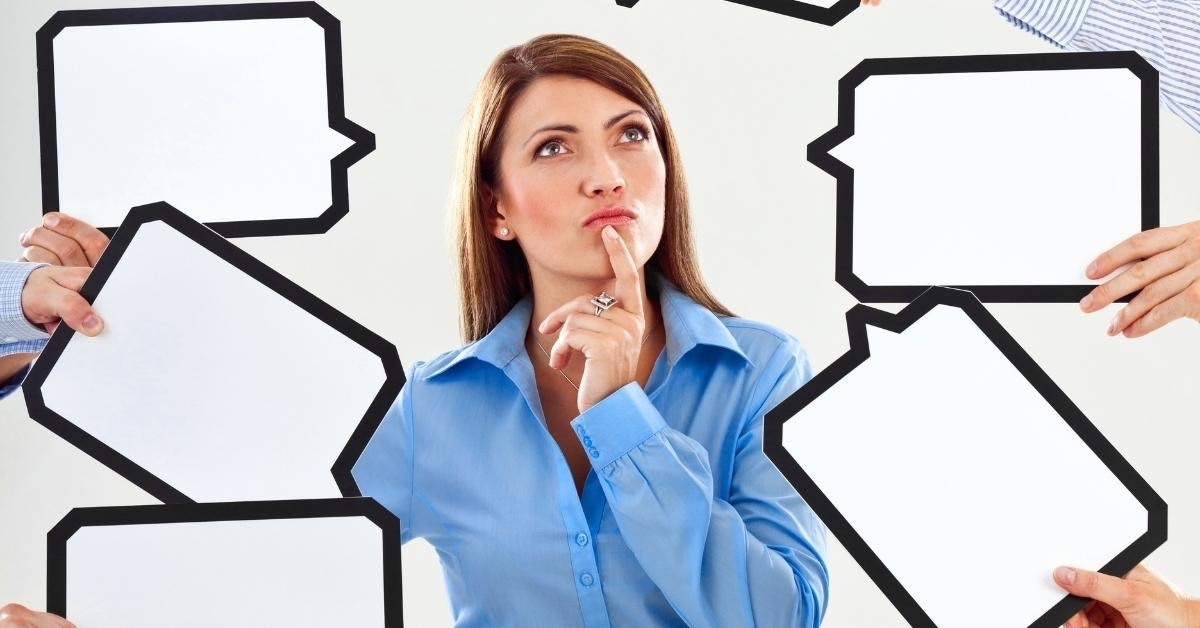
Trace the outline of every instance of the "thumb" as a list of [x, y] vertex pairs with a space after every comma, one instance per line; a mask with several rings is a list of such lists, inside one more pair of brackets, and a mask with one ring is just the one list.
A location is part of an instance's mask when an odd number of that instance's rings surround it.
[[1054, 579], [1057, 584], [1071, 594], [1100, 601], [1123, 613], [1130, 610], [1134, 599], [1134, 586], [1131, 582], [1111, 576], [1094, 572], [1066, 567], [1058, 567], [1054, 572]]
[[62, 321], [74, 330], [79, 331], [89, 336], [94, 336], [100, 333], [103, 327], [103, 323], [86, 300], [76, 292], [66, 289], [59, 291], [56, 306], [57, 312]]

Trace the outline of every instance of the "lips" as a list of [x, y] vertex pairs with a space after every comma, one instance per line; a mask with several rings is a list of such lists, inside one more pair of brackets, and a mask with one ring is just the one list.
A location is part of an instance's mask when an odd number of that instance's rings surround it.
[[629, 223], [636, 219], [637, 215], [628, 209], [623, 207], [612, 207], [601, 209], [587, 216], [582, 223], [583, 228], [600, 227], [610, 224], [616, 225]]

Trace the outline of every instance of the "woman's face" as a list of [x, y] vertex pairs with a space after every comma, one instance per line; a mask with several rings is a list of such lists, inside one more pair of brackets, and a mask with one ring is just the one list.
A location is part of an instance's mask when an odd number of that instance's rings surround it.
[[[563, 275], [600, 281], [614, 276], [601, 237], [602, 226], [612, 224], [623, 237], [639, 269], [652, 256], [661, 238], [664, 219], [665, 165], [647, 113], [634, 102], [590, 80], [556, 74], [535, 80], [515, 101], [509, 113], [502, 139], [495, 217], [492, 226], [494, 236], [518, 241], [534, 273]], [[616, 210], [621, 216], [589, 221], [589, 217], [602, 210]], [[502, 226], [510, 229], [507, 236], [499, 234]]]

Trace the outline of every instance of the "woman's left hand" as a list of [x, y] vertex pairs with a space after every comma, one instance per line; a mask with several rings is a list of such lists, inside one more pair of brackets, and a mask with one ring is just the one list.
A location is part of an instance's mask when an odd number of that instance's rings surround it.
[[1182, 225], [1154, 229], [1136, 234], [1101, 255], [1087, 267], [1087, 276], [1092, 279], [1103, 278], [1126, 264], [1133, 264], [1113, 279], [1098, 286], [1080, 301], [1083, 312], [1094, 312], [1133, 292], [1142, 291], [1119, 311], [1108, 327], [1109, 336], [1121, 333], [1130, 338], [1143, 336], [1176, 319], [1186, 317], [1200, 321], [1200, 220]]
[[561, 329], [550, 353], [550, 367], [558, 369], [565, 368], [574, 350], [584, 354], [585, 361], [577, 398], [578, 411], [582, 413], [621, 387], [635, 380], [645, 325], [642, 300], [642, 289], [636, 264], [624, 241], [613, 226], [604, 226], [602, 237], [616, 280], [612, 295], [618, 302], [599, 316], [594, 315], [595, 306], [590, 303], [594, 295], [583, 295], [569, 301], [547, 316], [538, 327], [540, 333], [549, 334]]

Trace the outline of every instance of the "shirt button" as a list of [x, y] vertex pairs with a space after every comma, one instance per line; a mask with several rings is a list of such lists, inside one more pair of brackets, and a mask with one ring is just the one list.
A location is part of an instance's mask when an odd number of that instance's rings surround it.
[[583, 533], [579, 533], [576, 537], [576, 541], [579, 546], [586, 546], [589, 540], [587, 535]]
[[580, 582], [585, 586], [591, 586], [594, 582], [593, 576], [589, 573], [584, 572], [580, 577]]
[[589, 455], [594, 458], [598, 458], [600, 454], [600, 452], [596, 449], [592, 449], [589, 451]]

